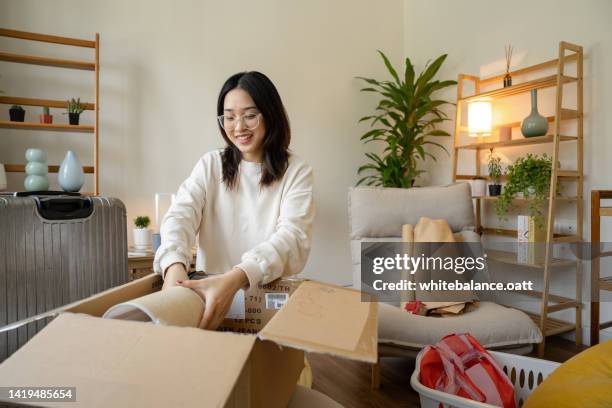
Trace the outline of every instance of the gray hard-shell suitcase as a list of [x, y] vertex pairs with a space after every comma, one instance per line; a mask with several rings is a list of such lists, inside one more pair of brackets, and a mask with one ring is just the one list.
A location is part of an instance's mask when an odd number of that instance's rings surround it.
[[[116, 198], [72, 196], [65, 195], [49, 196], [28, 196], [20, 197], [0, 195], [0, 362], [9, 356], [47, 324], [50, 319], [37, 319], [33, 317], [115, 286], [128, 282], [126, 212], [124, 204]], [[24, 318], [32, 321], [23, 324]]]

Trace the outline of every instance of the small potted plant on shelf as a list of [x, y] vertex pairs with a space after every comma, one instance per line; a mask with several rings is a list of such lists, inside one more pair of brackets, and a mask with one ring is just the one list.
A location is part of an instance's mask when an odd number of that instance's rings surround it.
[[503, 170], [501, 164], [501, 157], [493, 153], [493, 149], [491, 149], [488, 162], [488, 170], [489, 176], [494, 183], [488, 186], [490, 196], [499, 196], [501, 193], [502, 187], [500, 183], [503, 174]]
[[150, 218], [147, 216], [139, 216], [134, 219], [134, 224], [135, 228], [133, 229], [134, 245], [135, 249], [146, 249], [150, 248], [151, 244], [151, 230], [148, 228], [150, 224]]
[[512, 200], [517, 197], [522, 197], [528, 199], [528, 208], [530, 215], [534, 217], [537, 224], [541, 227], [544, 223], [544, 219], [542, 211], [542, 204], [548, 199], [552, 169], [552, 158], [545, 154], [541, 156], [530, 154], [527, 155], [518, 159], [514, 164], [507, 167], [507, 182], [503, 191], [496, 202], [495, 207], [498, 217], [503, 218], [512, 207]]
[[43, 114], [39, 115], [39, 117], [40, 123], [51, 124], [53, 121], [53, 117], [50, 113], [50, 111], [49, 107], [45, 107], [47, 106], [43, 107]]
[[9, 113], [10, 117], [10, 121], [17, 122], [24, 122], [25, 116], [25, 111], [22, 106], [18, 105], [14, 105], [10, 108]]
[[79, 125], [79, 121], [80, 115], [84, 110], [84, 109], [80, 102], [80, 98], [75, 99], [73, 98], [67, 102], [68, 106], [67, 107], [67, 112], [69, 116], [69, 121], [70, 125]]

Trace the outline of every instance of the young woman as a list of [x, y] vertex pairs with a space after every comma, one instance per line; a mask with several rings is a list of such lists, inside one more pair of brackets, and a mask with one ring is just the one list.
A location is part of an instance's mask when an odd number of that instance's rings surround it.
[[[206, 305], [200, 328], [216, 329], [223, 320], [237, 291], [241, 288], [267, 283], [282, 276], [297, 274], [303, 269], [309, 254], [311, 243], [311, 226], [314, 216], [312, 168], [289, 151], [290, 137], [289, 122], [280, 97], [273, 83], [262, 73], [252, 71], [233, 75], [225, 82], [218, 97], [217, 110], [220, 132], [226, 143], [226, 148], [207, 153], [198, 161], [190, 176], [180, 186], [174, 202], [164, 218], [161, 228], [162, 243], [155, 256], [154, 270], [164, 278], [163, 289], [176, 285], [192, 288], [204, 299]], [[197, 235], [198, 241], [196, 268], [214, 276], [199, 280], [189, 280], [186, 271], [191, 259], [191, 251]]]

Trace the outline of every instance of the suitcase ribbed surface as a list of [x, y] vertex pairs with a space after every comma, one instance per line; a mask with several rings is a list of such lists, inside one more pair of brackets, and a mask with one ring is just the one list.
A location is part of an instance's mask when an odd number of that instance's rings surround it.
[[[88, 218], [56, 221], [43, 219], [39, 214], [33, 197], [0, 197], [0, 327], [56, 308], [124, 283], [128, 282], [126, 212], [125, 207], [121, 201], [113, 198], [93, 197], [93, 212]], [[48, 319], [31, 323], [7, 332], [0, 333], [0, 362], [9, 356], [47, 324]]]

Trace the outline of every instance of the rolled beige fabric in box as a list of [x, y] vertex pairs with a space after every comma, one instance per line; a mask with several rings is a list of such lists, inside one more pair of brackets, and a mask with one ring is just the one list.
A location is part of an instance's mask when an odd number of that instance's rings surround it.
[[201, 297], [191, 289], [179, 286], [175, 286], [170, 288], [122, 303], [116, 305], [107, 310], [103, 317], [104, 318], [138, 321], [174, 326], [193, 327], [198, 327], [204, 311], [204, 303]]

